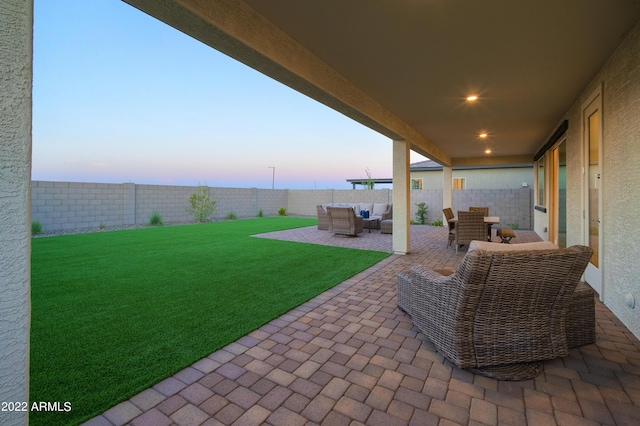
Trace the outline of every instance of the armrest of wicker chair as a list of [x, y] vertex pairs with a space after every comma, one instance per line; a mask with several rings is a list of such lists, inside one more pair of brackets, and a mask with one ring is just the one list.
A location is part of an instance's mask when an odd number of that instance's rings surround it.
[[383, 214], [381, 220], [388, 220], [392, 219], [392, 204], [389, 204], [386, 211]]
[[317, 205], [317, 210], [318, 222], [317, 229], [320, 230], [328, 230], [329, 228], [329, 217], [327, 212], [323, 206], [321, 205]]

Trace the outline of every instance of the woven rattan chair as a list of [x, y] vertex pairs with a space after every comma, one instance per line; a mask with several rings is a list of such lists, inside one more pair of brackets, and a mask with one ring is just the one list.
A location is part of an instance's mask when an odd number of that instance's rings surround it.
[[[453, 275], [445, 276], [422, 266], [413, 267], [410, 274], [398, 274], [398, 305], [411, 315], [413, 322], [446, 358], [459, 367], [501, 380], [523, 380], [535, 377], [541, 370], [541, 361], [569, 355], [566, 324], [567, 311], [581, 276], [594, 250], [585, 246], [574, 246], [566, 249], [495, 251], [476, 250], [467, 253]], [[588, 337], [579, 343], [590, 343]]]
[[329, 232], [332, 232], [337, 235], [356, 236], [358, 234], [363, 232], [363, 219], [361, 216], [357, 216], [352, 207], [327, 207], [327, 210], [329, 218]]
[[[485, 207], [471, 206], [473, 207], [469, 207], [469, 211], [474, 212], [481, 212], [483, 213], [485, 217], [489, 216], [489, 207]], [[491, 226], [486, 226], [487, 236], [487, 240], [491, 242]]]
[[455, 222], [449, 222], [449, 220], [454, 218], [454, 216], [453, 212], [451, 208], [444, 208], [443, 211], [445, 218], [446, 218], [449, 230], [447, 247], [449, 247], [451, 244], [455, 239]]
[[487, 215], [488, 217], [489, 215], [489, 207], [483, 207], [471, 206], [473, 207], [469, 207], [469, 211], [474, 212], [482, 212], [486, 218]]
[[485, 216], [483, 212], [478, 212], [458, 211], [458, 220], [455, 226], [455, 241], [456, 253], [458, 252], [458, 248], [462, 245], [468, 245], [471, 241], [476, 240], [482, 241], [486, 239], [487, 231], [487, 227], [483, 220]]
[[329, 228], [329, 217], [327, 212], [323, 206], [321, 205], [317, 205], [317, 210], [318, 222], [317, 229], [320, 230], [328, 230]]

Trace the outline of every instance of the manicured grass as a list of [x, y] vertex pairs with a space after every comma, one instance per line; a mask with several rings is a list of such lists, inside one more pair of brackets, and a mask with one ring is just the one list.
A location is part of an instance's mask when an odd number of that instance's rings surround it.
[[44, 238], [32, 240], [32, 308], [30, 386], [31, 401], [72, 402], [71, 412], [30, 412], [30, 425], [79, 424], [160, 381], [388, 256], [384, 253], [255, 238], [249, 235], [316, 224], [314, 219], [276, 217], [247, 220]]

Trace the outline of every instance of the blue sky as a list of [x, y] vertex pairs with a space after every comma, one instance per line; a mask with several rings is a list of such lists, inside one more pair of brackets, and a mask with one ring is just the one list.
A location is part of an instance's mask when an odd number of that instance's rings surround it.
[[367, 167], [374, 177], [392, 177], [392, 144], [389, 139], [195, 40], [118, 0], [35, 0], [34, 33], [33, 148], [32, 179], [39, 180], [182, 185], [206, 184], [210, 186], [270, 188], [275, 166], [275, 187], [295, 189], [350, 189], [347, 178], [365, 178]]

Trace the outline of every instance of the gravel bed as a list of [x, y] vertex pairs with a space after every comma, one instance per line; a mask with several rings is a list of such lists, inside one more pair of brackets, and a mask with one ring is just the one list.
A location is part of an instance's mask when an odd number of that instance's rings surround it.
[[[40, 238], [56, 236], [80, 234], [115, 231], [122, 230], [129, 230], [153, 227], [153, 226], [145, 224], [135, 224], [133, 225], [119, 225], [99, 227], [78, 228], [72, 229], [65, 229], [54, 231], [48, 231], [44, 230], [41, 234], [33, 235], [32, 238]], [[174, 223], [166, 223], [162, 226], [175, 226], [179, 225], [190, 224], [185, 222], [176, 222]]]

